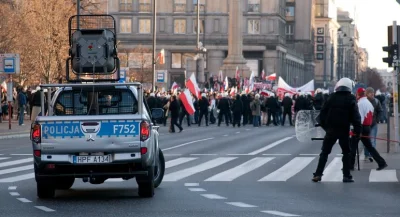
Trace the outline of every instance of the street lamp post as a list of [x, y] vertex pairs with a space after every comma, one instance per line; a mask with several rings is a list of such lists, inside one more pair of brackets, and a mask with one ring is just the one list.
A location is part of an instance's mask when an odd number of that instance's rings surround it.
[[157, 0], [154, 0], [153, 3], [153, 44], [152, 63], [152, 74], [153, 72], [152, 80], [153, 92], [155, 92], [155, 85], [156, 67], [156, 4]]

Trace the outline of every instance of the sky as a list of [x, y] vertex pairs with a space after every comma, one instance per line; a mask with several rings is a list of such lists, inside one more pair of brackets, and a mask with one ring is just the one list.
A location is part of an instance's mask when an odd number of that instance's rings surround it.
[[382, 47], [387, 45], [387, 26], [392, 25], [393, 21], [397, 21], [397, 25], [400, 25], [400, 4], [398, 4], [396, 0], [336, 0], [336, 5], [350, 12], [350, 16], [354, 18], [354, 11], [356, 11], [355, 23], [359, 31], [360, 40], [360, 46], [367, 49], [369, 56], [369, 68], [387, 69], [387, 63], [382, 62], [382, 58], [387, 56], [387, 52], [382, 52]]

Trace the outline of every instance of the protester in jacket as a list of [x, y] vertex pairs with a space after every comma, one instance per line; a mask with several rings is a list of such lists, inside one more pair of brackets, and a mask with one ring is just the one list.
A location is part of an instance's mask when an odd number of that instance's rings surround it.
[[366, 96], [365, 89], [360, 87], [357, 91], [358, 103], [359, 113], [361, 117], [362, 129], [360, 134], [355, 132], [355, 136], [352, 136], [351, 149], [351, 169], [354, 169], [355, 159], [359, 141], [361, 140], [363, 144], [374, 160], [377, 162], [378, 166], [377, 170], [381, 170], [387, 167], [386, 161], [382, 158], [375, 148], [372, 146], [371, 139], [369, 138], [371, 131], [371, 126], [373, 122], [374, 107], [373, 106]]
[[261, 106], [260, 95], [258, 94], [256, 94], [254, 99], [251, 103], [251, 108], [253, 119], [253, 126], [256, 127], [260, 126]]
[[241, 118], [243, 111], [243, 104], [241, 100], [241, 98], [239, 94], [237, 94], [235, 100], [234, 100], [232, 105], [233, 119], [233, 128], [237, 124], [239, 128], [241, 125]]
[[286, 125], [285, 124], [286, 115], [288, 115], [289, 122], [291, 126], [293, 125], [292, 120], [292, 111], [291, 111], [293, 104], [293, 100], [289, 97], [289, 93], [286, 93], [284, 99], [282, 100], [283, 114], [282, 126]]
[[201, 122], [204, 115], [205, 119], [206, 125], [207, 126], [209, 125], [209, 121], [208, 117], [209, 111], [208, 112], [209, 106], [210, 104], [208, 98], [207, 100], [206, 95], [207, 94], [203, 93], [201, 98], [198, 102], [199, 117], [198, 124], [199, 128], [201, 126]]

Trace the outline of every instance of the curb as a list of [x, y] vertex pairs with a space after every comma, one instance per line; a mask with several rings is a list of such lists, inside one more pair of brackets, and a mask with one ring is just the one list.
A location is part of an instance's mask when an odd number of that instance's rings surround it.
[[28, 133], [24, 133], [20, 134], [16, 134], [10, 135], [1, 136], [0, 134], [0, 140], [8, 139], [19, 138], [23, 138], [30, 137], [30, 134]]

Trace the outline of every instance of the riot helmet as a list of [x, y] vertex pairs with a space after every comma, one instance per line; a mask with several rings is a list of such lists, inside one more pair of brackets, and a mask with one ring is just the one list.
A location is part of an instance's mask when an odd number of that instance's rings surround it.
[[344, 78], [340, 79], [337, 83], [335, 87], [335, 92], [352, 92], [352, 91], [354, 87], [355, 86], [353, 81], [351, 79], [347, 78]]

